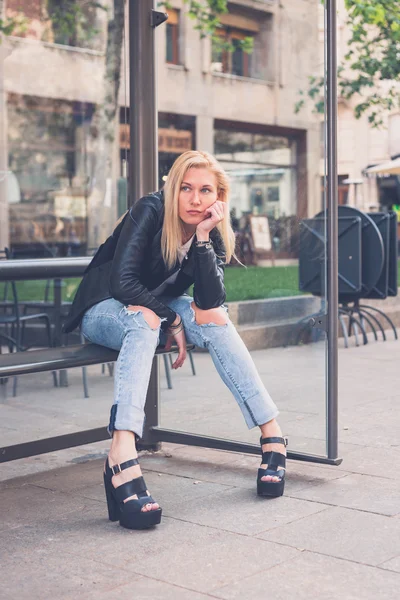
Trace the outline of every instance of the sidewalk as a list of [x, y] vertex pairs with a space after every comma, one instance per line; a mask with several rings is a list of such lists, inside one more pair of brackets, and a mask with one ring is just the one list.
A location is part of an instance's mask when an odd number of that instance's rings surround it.
[[[2, 576], [0, 592], [1, 600], [116, 599], [124, 598], [194, 600], [210, 598], [231, 599], [316, 600], [396, 600], [400, 590], [400, 417], [395, 362], [400, 342], [381, 343], [341, 351], [340, 427], [342, 466], [332, 467], [289, 461], [285, 497], [271, 500], [258, 498], [254, 492], [258, 457], [184, 446], [163, 445], [161, 453], [142, 455], [141, 462], [149, 489], [165, 511], [162, 524], [152, 531], [131, 532], [107, 521], [101, 466], [109, 444], [105, 442], [0, 465], [0, 541]], [[311, 389], [323, 385], [305, 372], [301, 382], [291, 368], [285, 383], [291, 394], [281, 394], [282, 419], [294, 450], [320, 448], [323, 442], [323, 398], [319, 395], [312, 397]], [[177, 421], [188, 430], [223, 435], [228, 432], [232, 439], [256, 440], [256, 432], [246, 433], [237, 410], [226, 421], [225, 397], [217, 397], [220, 403], [212, 421], [206, 413], [211, 406], [209, 398], [204, 399], [206, 410], [194, 412], [189, 401], [186, 414], [182, 407], [184, 387], [196, 385], [195, 401], [199, 403], [204, 392], [188, 371], [174, 376], [174, 390], [164, 391], [163, 426]], [[270, 369], [285, 350], [256, 352], [256, 363]], [[218, 396], [207, 355], [196, 356], [198, 371], [207, 370], [207, 385]], [[20, 378], [20, 397], [4, 406], [11, 420], [14, 411], [24, 411], [24, 378]], [[96, 383], [91, 380], [91, 405], [103, 406], [103, 398], [96, 397]], [[304, 413], [295, 413], [295, 405], [289, 405], [295, 389]], [[54, 420], [54, 412], [47, 397], [47, 415]], [[112, 385], [107, 378], [96, 377], [103, 387]], [[280, 389], [272, 376], [271, 382], [276, 394]]]

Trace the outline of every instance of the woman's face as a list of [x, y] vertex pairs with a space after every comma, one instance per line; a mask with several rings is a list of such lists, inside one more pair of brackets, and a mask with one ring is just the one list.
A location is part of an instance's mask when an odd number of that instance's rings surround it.
[[216, 176], [212, 172], [205, 168], [189, 168], [183, 178], [179, 195], [178, 205], [179, 215], [180, 219], [194, 231], [198, 224], [208, 216], [204, 211], [217, 201], [218, 197]]

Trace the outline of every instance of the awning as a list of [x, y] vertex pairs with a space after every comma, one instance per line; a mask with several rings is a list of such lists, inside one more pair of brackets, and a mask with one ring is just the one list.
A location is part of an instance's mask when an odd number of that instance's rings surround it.
[[382, 163], [373, 167], [371, 167], [365, 170], [365, 173], [369, 174], [384, 175], [400, 175], [400, 157], [396, 158], [396, 159]]

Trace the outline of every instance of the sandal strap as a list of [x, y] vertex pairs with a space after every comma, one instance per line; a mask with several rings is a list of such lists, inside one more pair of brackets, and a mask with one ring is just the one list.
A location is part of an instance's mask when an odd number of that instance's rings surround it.
[[264, 452], [262, 455], [262, 464], [267, 464], [269, 469], [270, 468], [286, 467], [286, 456], [280, 453], [276, 452]]
[[280, 453], [276, 452], [271, 452], [271, 455], [270, 460], [268, 464], [268, 468], [276, 469], [279, 467], [286, 467], [286, 456]]
[[155, 500], [150, 496], [145, 496], [147, 497], [142, 497], [138, 499], [134, 499], [127, 501], [129, 502], [124, 503], [124, 512], [125, 514], [130, 513], [134, 513], [141, 512], [141, 510], [145, 505], [150, 503], [151, 504], [155, 503]]
[[147, 490], [145, 482], [143, 477], [141, 476], [123, 484], [115, 488], [115, 495], [119, 502], [124, 502], [123, 501], [131, 496], [136, 495], [140, 498], [147, 496]]
[[[262, 477], [266, 476], [279, 477], [281, 480], [285, 478], [285, 470], [280, 469], [274, 470], [269, 468], [265, 469], [259, 468], [258, 471], [258, 478], [260, 481]], [[273, 483], [275, 482], [270, 482]]]
[[122, 471], [131, 467], [139, 464], [139, 462], [137, 458], [136, 458], [123, 462], [124, 463], [114, 465], [110, 467], [111, 470], [113, 475], [116, 475], [122, 472]]
[[288, 444], [288, 438], [286, 437], [274, 437], [262, 438], [261, 436], [260, 441], [261, 445], [265, 444], [274, 443], [280, 443], [282, 444], [286, 447]]

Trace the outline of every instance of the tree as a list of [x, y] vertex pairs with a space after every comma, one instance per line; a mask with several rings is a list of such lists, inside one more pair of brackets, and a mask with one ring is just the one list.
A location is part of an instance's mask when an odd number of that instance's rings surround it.
[[[355, 99], [354, 113], [357, 119], [367, 113], [369, 122], [374, 128], [382, 125], [384, 112], [400, 106], [400, 4], [398, 0], [345, 0], [348, 17], [346, 23], [351, 32], [347, 52], [342, 63], [338, 69], [338, 95], [345, 100]], [[313, 101], [317, 112], [324, 112], [324, 101], [323, 97], [324, 79], [319, 76], [309, 76], [310, 85], [308, 90], [300, 92], [301, 98], [294, 108], [296, 113], [304, 106], [307, 96]]]

